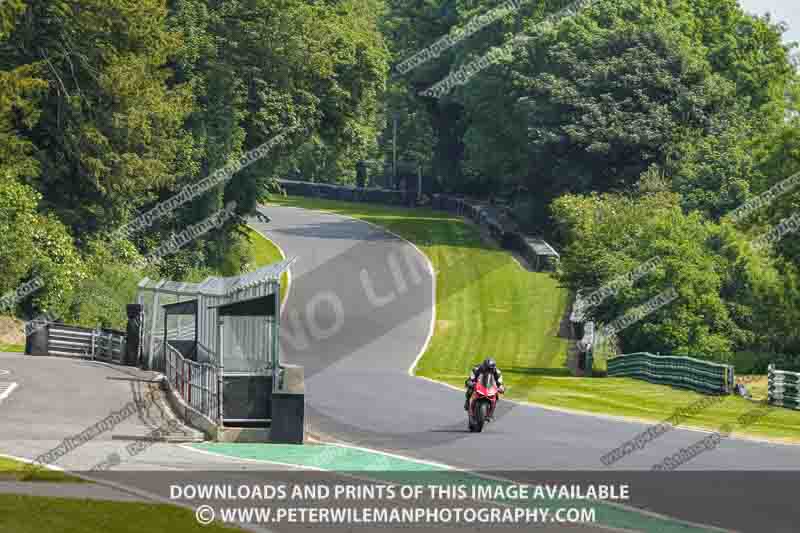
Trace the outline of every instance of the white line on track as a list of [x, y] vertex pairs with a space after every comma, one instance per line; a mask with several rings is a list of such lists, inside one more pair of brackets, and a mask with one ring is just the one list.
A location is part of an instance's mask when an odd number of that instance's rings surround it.
[[[287, 304], [292, 284], [292, 280], [291, 267], [286, 270], [287, 278], [287, 284], [285, 294], [281, 303], [280, 310], [282, 316], [286, 303]], [[281, 255], [283, 260], [288, 259], [283, 249], [264, 232], [257, 229], [253, 226], [249, 225], [250, 228], [264, 238], [274, 245]], [[260, 203], [258, 207], [261, 207]]]
[[325, 472], [329, 472], [331, 470], [324, 468], [311, 466], [286, 463], [265, 459], [259, 459], [225, 455], [220, 453], [196, 448], [188, 444], [178, 444], [177, 446], [189, 451], [213, 456], [218, 459], [223, 458], [231, 460], [235, 462], [237, 461], [269, 464], [292, 468], [298, 470], [309, 470]]
[[0, 404], [4, 400], [17, 388], [18, 384], [15, 382], [0, 382]]
[[[328, 211], [295, 207], [291, 208], [315, 212], [321, 214], [342, 217], [367, 224], [395, 237], [411, 246], [425, 259], [432, 277], [432, 300], [433, 304], [428, 334], [422, 347], [408, 371], [408, 375], [436, 383], [443, 386], [461, 391], [461, 389], [443, 382], [420, 376], [414, 376], [414, 369], [428, 348], [434, 332], [436, 319], [436, 272], [431, 261], [426, 254], [422, 252], [418, 246], [397, 234], [380, 225], [350, 216]], [[467, 469], [387, 452], [380, 450], [361, 447], [349, 444], [329, 442], [324, 444], [363, 451], [443, 468], [447, 470], [475, 474]], [[693, 526], [705, 528], [712, 531], [726, 531], [715, 527], [672, 518], [662, 514], [644, 510], [613, 502], [606, 502], [608, 505], [652, 517]], [[334, 471], [330, 469], [301, 465], [294, 465], [261, 459], [253, 459], [236, 457], [235, 459], [256, 462], [260, 462], [309, 470], [324, 471]], [[542, 407], [549, 410], [596, 417], [596, 414], [580, 412], [523, 402], [511, 401], [516, 404], [531, 407]], [[477, 476], [496, 481], [514, 483], [513, 480], [485, 474], [477, 474]], [[180, 447], [197, 452], [215, 455], [223, 455], [182, 444]], [[600, 524], [591, 524], [595, 527], [611, 531], [625, 532], [630, 531]], [[646, 422], [600, 414], [600, 418], [611, 418], [621, 421], [639, 423]], [[350, 474], [338, 474], [357, 479], [370, 479]], [[680, 428], [696, 430], [695, 428]]]
[[421, 348], [408, 370], [407, 374], [414, 377], [414, 371], [419, 361], [427, 350], [434, 334], [436, 319], [436, 272], [430, 259], [418, 246], [397, 234], [380, 225], [354, 217], [333, 212], [289, 206], [277, 206], [285, 208], [300, 209], [330, 216], [345, 218], [366, 224], [378, 229], [383, 232], [393, 236], [398, 239], [414, 248], [426, 262], [431, 276], [431, 298], [432, 304], [431, 320], [426, 338]]
[[[144, 499], [163, 504], [172, 505], [187, 509], [194, 512], [196, 508], [191, 504], [182, 502], [145, 490], [140, 489], [116, 482], [101, 478], [97, 478], [89, 475], [69, 471], [59, 466], [51, 464], [37, 463], [29, 459], [22, 457], [8, 454], [0, 453], [0, 457], [16, 460], [25, 463], [32, 464], [52, 470], [68, 473], [69, 475], [122, 491], [139, 497]], [[262, 526], [250, 523], [238, 523], [236, 525], [243, 529], [257, 533], [275, 533], [274, 531]], [[220, 520], [217, 524], [223, 524]]]
[[399, 459], [420, 464], [431, 466], [447, 470], [453, 470], [462, 471], [462, 470], [453, 466], [431, 461], [416, 458], [369, 448], [362, 447], [350, 444], [335, 442], [325, 442], [324, 444], [330, 446], [334, 446], [347, 449], [351, 449], [365, 452]]
[[[342, 477], [370, 483], [376, 483], [375, 477], [369, 477], [370, 471], [365, 471], [360, 474], [338, 471], [334, 468], [319, 467], [286, 463], [264, 459], [234, 457], [216, 452], [199, 449], [187, 444], [179, 444], [178, 446], [190, 451], [240, 461], [266, 464], [270, 464], [302, 470], [308, 470], [334, 473]], [[402, 459], [413, 462], [439, 467], [445, 470], [458, 472], [489, 480], [509, 484], [518, 484], [522, 486], [531, 486], [528, 484], [520, 483], [513, 480], [483, 473], [477, 473], [469, 470], [440, 463], [436, 463], [374, 449], [338, 443], [323, 443], [323, 445], [354, 449], [366, 452]], [[730, 531], [694, 522], [673, 518], [666, 515], [610, 501], [601, 501], [605, 505], [652, 518], [722, 533], [732, 533]], [[635, 530], [620, 528], [600, 523], [591, 523], [590, 527], [600, 530], [611, 531], [619, 533], [640, 533]], [[508, 507], [514, 506], [501, 502], [496, 502], [499, 506]], [[388, 482], [389, 486], [396, 483]]]
[[[426, 340], [408, 371], [408, 375], [444, 386], [463, 393], [463, 389], [454, 386], [447, 383], [422, 376], [415, 376], [414, 370], [430, 344], [434, 332], [436, 319], [436, 275], [431, 260], [413, 243], [380, 225], [350, 216], [328, 211], [290, 206], [277, 206], [285, 208], [309, 211], [325, 215], [336, 216], [368, 224], [405, 242], [416, 249], [426, 261], [432, 276], [432, 298], [433, 304], [431, 320]], [[504, 401], [530, 408], [537, 408], [549, 411], [594, 418], [610, 420], [632, 424], [638, 424], [651, 425], [659, 422], [656, 421], [576, 410], [531, 402], [504, 399]], [[797, 447], [798, 443], [786, 442], [762, 437], [747, 435], [730, 435], [727, 440], [762, 443]], [[675, 428], [682, 430], [706, 434], [714, 433], [714, 431], [703, 428], [682, 425]]]

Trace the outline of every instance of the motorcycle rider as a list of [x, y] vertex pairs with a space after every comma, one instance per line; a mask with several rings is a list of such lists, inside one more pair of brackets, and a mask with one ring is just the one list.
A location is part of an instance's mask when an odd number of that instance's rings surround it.
[[488, 356], [482, 363], [473, 367], [469, 377], [465, 384], [467, 388], [466, 393], [466, 398], [464, 407], [465, 411], [469, 409], [469, 402], [473, 392], [475, 383], [479, 375], [488, 372], [492, 373], [498, 387], [498, 391], [503, 394], [504, 388], [501, 370], [497, 368], [495, 360]]

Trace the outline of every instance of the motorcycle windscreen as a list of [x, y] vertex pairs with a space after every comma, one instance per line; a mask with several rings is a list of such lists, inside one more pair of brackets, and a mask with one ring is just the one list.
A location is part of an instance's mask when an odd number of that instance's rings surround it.
[[496, 380], [493, 373], [489, 372], [484, 372], [486, 373], [481, 374], [479, 378], [481, 384], [488, 390], [490, 390], [497, 387]]

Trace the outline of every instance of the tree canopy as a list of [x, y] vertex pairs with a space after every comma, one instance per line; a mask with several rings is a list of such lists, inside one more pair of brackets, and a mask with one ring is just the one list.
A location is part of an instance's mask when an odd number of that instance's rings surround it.
[[[596, 320], [607, 322], [671, 286], [681, 298], [619, 334], [624, 348], [683, 353], [726, 360], [743, 351], [798, 352], [800, 243], [790, 234], [766, 247], [754, 247], [757, 238], [800, 209], [800, 190], [792, 190], [734, 224], [725, 215], [800, 169], [800, 82], [793, 47], [782, 42], [783, 23], [746, 14], [735, 0], [551, 0], [520, 4], [473, 30], [498, 4], [486, 0], [6, 0], [0, 3], [0, 290], [7, 291], [38, 277], [46, 284], [13, 310], [22, 315], [51, 311], [77, 323], [119, 325], [141, 275], [189, 279], [246, 265], [244, 221], [277, 177], [296, 176], [315, 181], [353, 183], [365, 160], [372, 176], [391, 161], [395, 147], [400, 160], [418, 164], [434, 190], [482, 196], [501, 193], [514, 198], [514, 216], [525, 229], [549, 237], [565, 252], [558, 276], [570, 289], [591, 291], [653, 257], [663, 258], [659, 268], [591, 311]], [[143, 270], [135, 264], [171, 234], [214, 213], [233, 200], [238, 214], [205, 236]], [[238, 168], [230, 177], [134, 234], [121, 239], [115, 230], [222, 168]], [[423, 91], [485, 55], [491, 63], [439, 98]], [[410, 70], [398, 66], [448, 35], [451, 43]], [[243, 155], [269, 142], [268, 154], [243, 168], [236, 167]]]

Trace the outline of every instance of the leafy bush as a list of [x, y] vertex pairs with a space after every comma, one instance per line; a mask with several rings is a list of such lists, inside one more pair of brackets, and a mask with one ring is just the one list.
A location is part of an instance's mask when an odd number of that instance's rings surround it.
[[26, 185], [13, 182], [0, 183], [0, 290], [4, 293], [27, 281], [41, 279], [43, 286], [19, 302], [17, 306], [26, 316], [47, 312], [57, 316], [64, 316], [68, 314], [69, 301], [75, 293], [76, 288], [86, 277], [85, 267], [65, 226], [53, 217], [39, 214], [36, 210], [41, 195]]
[[[792, 271], [780, 268], [770, 257], [750, 246], [744, 236], [730, 225], [720, 225], [705, 219], [699, 212], [683, 213], [679, 196], [672, 193], [659, 192], [635, 196], [616, 195], [564, 196], [555, 202], [553, 210], [560, 237], [565, 243], [559, 275], [562, 281], [571, 288], [588, 293], [635, 269], [647, 261], [659, 258], [658, 265], [631, 283], [623, 283], [619, 290], [588, 311], [590, 317], [604, 324], [609, 324], [664, 291], [674, 288], [680, 297], [621, 330], [618, 335], [623, 352], [644, 351], [699, 356], [722, 362], [733, 360], [734, 352], [766, 346], [772, 351], [791, 346], [791, 322], [796, 315], [797, 291], [788, 289], [797, 285], [797, 277]], [[777, 343], [776, 339], [787, 339], [786, 345]]]
[[137, 284], [144, 274], [134, 266], [138, 255], [128, 241], [119, 241], [112, 244], [98, 239], [93, 239], [87, 243], [85, 257], [87, 275], [77, 287], [75, 297], [71, 300], [67, 322], [88, 327], [100, 326], [107, 328], [124, 329], [127, 322], [126, 305], [135, 302]]
[[763, 352], [743, 351], [735, 353], [733, 362], [737, 373], [742, 374], [766, 374], [769, 365], [774, 364], [777, 370], [800, 372], [800, 354], [767, 353]]

